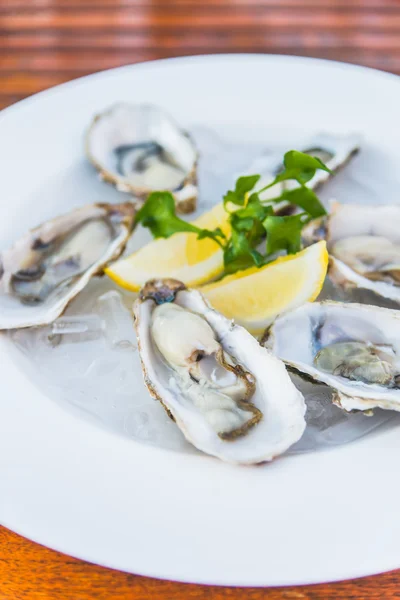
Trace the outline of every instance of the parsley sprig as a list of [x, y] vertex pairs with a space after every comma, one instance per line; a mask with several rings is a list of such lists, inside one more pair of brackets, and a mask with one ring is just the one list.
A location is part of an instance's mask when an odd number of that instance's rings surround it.
[[[301, 246], [301, 230], [312, 219], [327, 214], [317, 195], [306, 185], [314, 176], [317, 170], [330, 171], [321, 159], [293, 150], [284, 155], [283, 168], [270, 183], [260, 189], [255, 189], [261, 175], [251, 175], [240, 177], [236, 182], [234, 190], [229, 190], [223, 198], [224, 208], [229, 214], [230, 234], [228, 238], [219, 227], [212, 230], [203, 229], [181, 219], [176, 215], [174, 198], [170, 192], [155, 192], [151, 194], [137, 214], [136, 221], [149, 229], [154, 238], [167, 238], [178, 232], [191, 232], [197, 234], [198, 239], [210, 238], [223, 249], [225, 273], [231, 273], [254, 266], [260, 267], [268, 262], [275, 253], [285, 251], [290, 254], [298, 252]], [[298, 187], [280, 190], [280, 194], [271, 199], [263, 200], [263, 193], [278, 184], [290, 180], [296, 182]], [[289, 216], [281, 216], [274, 214], [274, 205], [283, 202], [295, 206], [302, 211]], [[266, 241], [264, 248], [260, 247], [264, 237]]]

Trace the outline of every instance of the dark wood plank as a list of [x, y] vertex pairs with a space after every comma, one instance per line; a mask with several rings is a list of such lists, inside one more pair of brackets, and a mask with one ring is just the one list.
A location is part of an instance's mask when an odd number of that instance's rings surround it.
[[[256, 7], [261, 7], [269, 9], [274, 8], [282, 9], [288, 7], [301, 7], [307, 10], [321, 7], [336, 8], [356, 7], [360, 11], [374, 9], [398, 8], [398, 0], [305, 0], [301, 3], [297, 0], [200, 0], [174, 0], [170, 3], [166, 3], [165, 0], [57, 0], [49, 5], [58, 10], [71, 7], [75, 10], [81, 8], [99, 8], [110, 7], [114, 10], [118, 10], [124, 7], [143, 7], [155, 10], [165, 10], [166, 6], [172, 10], [176, 7], [201, 7], [209, 9], [216, 7], [244, 7], [249, 11]], [[26, 10], [49, 8], [48, 0], [8, 0], [0, 7], [0, 11], [6, 12], [15, 8]]]
[[[400, 0], [0, 0], [0, 109], [33, 93], [97, 70], [164, 57], [226, 52], [252, 52], [294, 54], [327, 58], [366, 65], [400, 74]], [[375, 600], [400, 598], [400, 571], [371, 578], [319, 586], [264, 590], [254, 589], [244, 590], [177, 584], [115, 572], [67, 557], [32, 543], [0, 527], [0, 600], [129, 600], [204, 600], [212, 598], [216, 600], [297, 600]]]
[[[205, 51], [232, 50], [233, 47], [236, 52], [256, 50], [260, 52], [277, 53], [282, 47], [292, 51], [297, 50], [305, 52], [312, 49], [318, 52], [329, 50], [342, 52], [347, 59], [352, 59], [355, 51], [369, 52], [372, 56], [384, 52], [389, 56], [397, 54], [400, 49], [400, 37], [397, 32], [391, 33], [357, 31], [350, 33], [342, 30], [318, 33], [310, 31], [303, 32], [301, 37], [290, 32], [271, 29], [237, 32], [231, 31], [215, 32], [211, 31], [195, 32], [187, 32], [181, 28], [173, 32], [155, 32], [149, 28], [125, 32], [120, 32], [116, 35], [102, 30], [85, 30], [79, 41], [79, 47], [84, 49], [83, 57], [91, 50], [97, 50], [98, 61], [113, 51], [117, 51], [121, 57], [136, 57], [141, 61], [140, 51], [147, 50], [155, 58], [157, 52], [178, 51], [189, 53], [191, 49], [201, 52]], [[50, 54], [68, 56], [70, 51], [77, 52], [76, 36], [74, 32], [60, 31], [56, 29], [36, 32], [5, 32], [0, 37], [0, 65], [5, 64], [11, 51], [23, 60], [31, 56], [40, 57], [45, 50]]]
[[107, 11], [103, 9], [59, 12], [45, 9], [28, 13], [17, 11], [13, 14], [5, 13], [0, 16], [0, 27], [10, 31], [25, 31], [56, 28], [60, 30], [72, 30], [78, 33], [81, 29], [126, 30], [133, 28], [150, 27], [156, 31], [173, 27], [182, 27], [183, 23], [186, 30], [202, 30], [209, 27], [215, 30], [254, 28], [259, 30], [265, 27], [280, 28], [298, 33], [301, 27], [309, 29], [331, 29], [358, 30], [362, 28], [373, 31], [397, 31], [400, 27], [400, 13], [397, 9], [388, 14], [376, 8], [369, 11], [358, 11], [355, 7], [351, 10], [312, 8], [308, 10], [295, 7], [276, 8], [252, 7], [250, 11], [246, 6], [234, 6], [227, 11], [225, 7], [210, 11], [200, 7], [179, 7], [164, 9], [157, 12], [148, 6], [140, 9], [122, 8], [117, 11]]
[[[87, 53], [83, 55], [75, 52], [54, 54], [33, 55], [23, 58], [17, 54], [9, 55], [0, 60], [0, 86], [1, 94], [16, 94], [26, 92], [30, 94], [65, 81], [71, 78], [89, 74], [96, 70], [110, 68], [133, 63], [171, 56], [183, 56], [188, 54], [187, 49], [183, 50], [179, 49], [173, 50], [148, 49], [122, 53], [118, 52], [99, 57], [96, 53]], [[379, 54], [367, 51], [354, 51], [350, 62], [357, 64], [361, 62], [367, 66], [400, 72], [400, 48], [397, 53], [387, 57], [385, 53]], [[299, 48], [295, 46], [296, 54], [304, 55], [337, 60], [347, 60], [347, 50], [311, 50], [306, 53]], [[213, 49], [212, 54], [227, 51], [230, 47], [220, 45]], [[277, 47], [277, 53], [282, 54], [292, 54], [292, 50], [284, 47]], [[257, 46], [249, 44], [245, 49], [246, 52], [257, 52]], [[190, 54], [195, 54], [199, 51], [198, 47], [192, 46]], [[209, 53], [209, 47], [201, 46], [202, 53]]]

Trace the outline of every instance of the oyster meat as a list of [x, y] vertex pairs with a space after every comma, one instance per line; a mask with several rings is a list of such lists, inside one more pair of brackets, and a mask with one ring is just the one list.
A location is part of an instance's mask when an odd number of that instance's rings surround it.
[[233, 463], [251, 464], [270, 460], [282, 453], [300, 438], [305, 428], [305, 405], [303, 396], [294, 386], [282, 362], [264, 348], [243, 328], [235, 324], [213, 309], [199, 291], [186, 289], [183, 283], [173, 280], [153, 280], [145, 285], [134, 307], [135, 322], [145, 382], [152, 396], [161, 401], [187, 439], [201, 451]]
[[379, 307], [356, 304], [348, 304], [326, 301], [306, 304], [292, 312], [278, 318], [265, 334], [263, 342], [272, 352], [289, 366], [318, 381], [327, 384], [335, 391], [334, 402], [346, 410], [368, 410], [376, 407], [400, 411], [400, 312]]
[[100, 274], [105, 266], [121, 254], [133, 228], [136, 209], [131, 202], [117, 205], [105, 204], [88, 205], [49, 221], [30, 231], [11, 248], [0, 254], [0, 329], [8, 329], [48, 324], [55, 320], [64, 310], [69, 302], [84, 288], [93, 275]]
[[385, 205], [371, 206], [333, 203], [329, 216], [312, 222], [305, 228], [304, 237], [306, 243], [311, 243], [318, 239], [326, 239], [330, 257], [329, 276], [334, 283], [346, 287], [353, 286], [370, 290], [383, 297], [400, 302], [400, 205]]
[[88, 158], [100, 173], [103, 179], [115, 185], [119, 190], [130, 193], [137, 198], [144, 199], [154, 190], [167, 190], [173, 192], [178, 210], [183, 213], [195, 211], [197, 198], [197, 162], [198, 154], [193, 141], [187, 132], [179, 128], [170, 116], [158, 107], [144, 104], [121, 104], [115, 105], [95, 117], [88, 131], [86, 139], [86, 150]]
[[[317, 171], [314, 176], [306, 185], [311, 189], [315, 189], [322, 185], [327, 181], [351, 160], [352, 157], [360, 150], [361, 138], [358, 134], [351, 134], [342, 136], [325, 133], [320, 133], [306, 140], [300, 145], [299, 150], [305, 153], [318, 158], [324, 162], [330, 170], [331, 174], [325, 171]], [[260, 189], [272, 181], [283, 169], [282, 158], [282, 153], [271, 153], [259, 157], [254, 162], [249, 169], [249, 173], [261, 173], [261, 178], [257, 185], [257, 189]], [[275, 185], [270, 191], [271, 197], [277, 197], [285, 190], [291, 189], [297, 187], [298, 183], [288, 180]], [[287, 202], [278, 204], [278, 212], [284, 213]], [[265, 192], [263, 192], [263, 199], [267, 199]]]

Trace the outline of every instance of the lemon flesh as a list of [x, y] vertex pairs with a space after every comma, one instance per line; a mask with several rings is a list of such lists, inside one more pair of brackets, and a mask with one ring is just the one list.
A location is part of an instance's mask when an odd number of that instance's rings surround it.
[[296, 254], [279, 258], [275, 261], [261, 268], [254, 267], [226, 277], [220, 281], [203, 286], [201, 290], [212, 306], [227, 317], [242, 325], [255, 335], [261, 334], [268, 325], [280, 314], [298, 307], [306, 302], [315, 300], [320, 292], [326, 276], [328, 261], [328, 255], [325, 241], [321, 241]]
[[[177, 279], [184, 282], [188, 286], [200, 285], [222, 274], [224, 269], [222, 251], [215, 241], [208, 239], [198, 240], [196, 233], [177, 233], [167, 239], [159, 239], [151, 242], [129, 256], [118, 261], [109, 266], [105, 271], [107, 275], [123, 288], [137, 292], [145, 282], [151, 279], [168, 277]], [[229, 234], [230, 227], [228, 221], [229, 215], [224, 209], [223, 204], [219, 204], [192, 223], [200, 228], [213, 229], [219, 226], [225, 234]]]

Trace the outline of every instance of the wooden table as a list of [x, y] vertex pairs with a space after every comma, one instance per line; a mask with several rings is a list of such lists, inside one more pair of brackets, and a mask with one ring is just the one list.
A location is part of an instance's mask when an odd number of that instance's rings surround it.
[[[362, 64], [400, 74], [400, 0], [0, 0], [0, 109], [27, 96], [56, 84], [99, 70], [157, 58], [193, 54], [235, 52], [260, 52], [316, 56]], [[274, 599], [369, 599], [400, 598], [400, 571], [371, 578], [331, 585], [270, 590], [217, 588], [171, 583], [111, 571], [70, 558], [32, 543], [0, 527], [0, 600], [84, 600], [91, 599], [136, 600], [243, 599], [249, 600]]]

